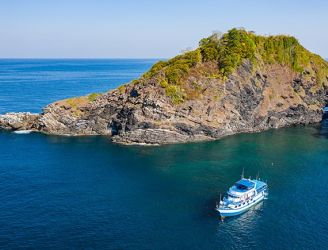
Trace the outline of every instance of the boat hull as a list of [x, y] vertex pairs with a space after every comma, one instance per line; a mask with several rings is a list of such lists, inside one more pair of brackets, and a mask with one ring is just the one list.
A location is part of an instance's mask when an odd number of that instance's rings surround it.
[[244, 213], [250, 209], [252, 207], [262, 201], [265, 197], [266, 196], [262, 195], [257, 199], [253, 200], [253, 202], [251, 202], [247, 205], [238, 209], [220, 209], [219, 207], [216, 209], [220, 214], [221, 217], [230, 217], [239, 215]]

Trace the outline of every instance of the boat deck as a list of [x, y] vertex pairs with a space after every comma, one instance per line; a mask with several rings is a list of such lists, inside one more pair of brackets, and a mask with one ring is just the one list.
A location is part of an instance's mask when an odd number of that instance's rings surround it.
[[254, 181], [256, 184], [256, 190], [260, 190], [267, 186], [267, 184], [265, 182], [257, 180], [254, 180]]

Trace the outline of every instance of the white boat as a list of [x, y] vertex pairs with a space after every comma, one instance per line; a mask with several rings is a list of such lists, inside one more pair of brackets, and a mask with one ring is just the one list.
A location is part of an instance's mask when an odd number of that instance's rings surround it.
[[226, 217], [235, 216], [243, 213], [266, 198], [268, 194], [268, 188], [266, 183], [262, 181], [255, 179], [247, 179], [243, 177], [231, 187], [222, 201], [220, 197], [220, 203], [216, 206], [216, 210], [219, 212], [222, 219]]

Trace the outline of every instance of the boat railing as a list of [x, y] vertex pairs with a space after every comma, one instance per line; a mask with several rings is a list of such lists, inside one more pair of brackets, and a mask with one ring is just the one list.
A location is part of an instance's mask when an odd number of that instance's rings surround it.
[[258, 194], [259, 193], [263, 191], [268, 187], [265, 186], [263, 186], [258, 189], [257, 190]]
[[235, 206], [237, 205], [237, 206], [239, 205], [253, 200], [255, 195], [251, 197], [248, 197], [245, 199], [235, 202], [236, 201], [230, 201], [232, 200], [227, 201], [228, 203], [224, 205], [231, 205]]

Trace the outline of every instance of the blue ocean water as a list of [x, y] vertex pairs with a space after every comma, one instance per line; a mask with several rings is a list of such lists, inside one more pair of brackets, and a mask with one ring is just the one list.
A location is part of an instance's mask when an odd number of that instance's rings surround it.
[[138, 77], [150, 67], [157, 59], [151, 59], [146, 60], [126, 59], [48, 59], [0, 59], [0, 113], [15, 111], [21, 111], [40, 112], [45, 105], [58, 100], [71, 97], [84, 95], [95, 92], [102, 92], [107, 91]]
[[[243, 134], [232, 136], [213, 142], [161, 146], [153, 147], [113, 145], [107, 137], [65, 137], [37, 134], [19, 135], [5, 131], [0, 131], [0, 249], [28, 248], [35, 249], [328, 249], [328, 195], [327, 191], [328, 177], [328, 123], [311, 126], [287, 128], [254, 134]], [[142, 60], [117, 62], [110, 59], [100, 67], [108, 70], [91, 69], [95, 62], [86, 60], [73, 62], [88, 70], [77, 69], [83, 77], [71, 73], [71, 66], [67, 66], [65, 61], [56, 62], [61, 65], [58, 71], [48, 60], [45, 64], [60, 75], [66, 75], [60, 82], [60, 89], [56, 89], [51, 79], [57, 77], [55, 73], [44, 78], [33, 76], [39, 74], [42, 61], [34, 72], [29, 66], [30, 83], [25, 82], [25, 87], [12, 91], [9, 83], [4, 78], [19, 78], [15, 72], [11, 75], [2, 68], [0, 76], [0, 108], [5, 111], [20, 111], [25, 108], [37, 112], [43, 104], [65, 96], [67, 90], [72, 96], [105, 90], [118, 85], [111, 77], [111, 66], [118, 76], [122, 66], [121, 80], [128, 79], [150, 66], [152, 62]], [[267, 179], [269, 186], [269, 199], [243, 215], [221, 222], [214, 208], [220, 193], [224, 193], [239, 177], [244, 167], [246, 175], [255, 176], [259, 170], [262, 179]], [[109, 85], [100, 87], [95, 84], [102, 77]], [[28, 65], [29, 61], [19, 61], [9, 67], [19, 68], [22, 63]], [[87, 84], [87, 80], [99, 74], [103, 76]], [[35, 94], [40, 100], [29, 101]]]

